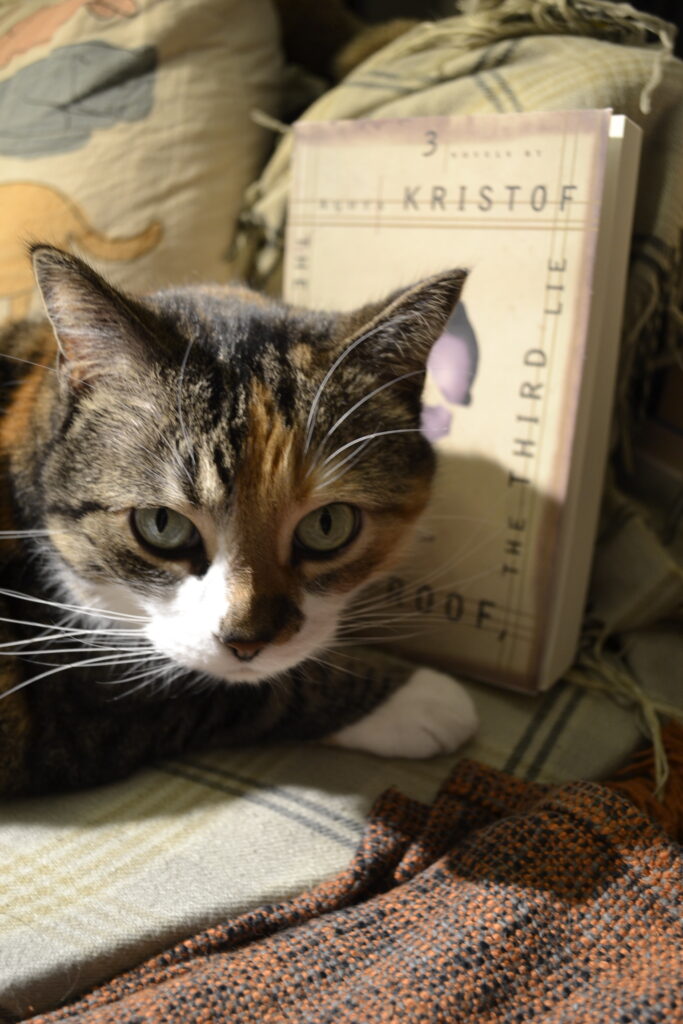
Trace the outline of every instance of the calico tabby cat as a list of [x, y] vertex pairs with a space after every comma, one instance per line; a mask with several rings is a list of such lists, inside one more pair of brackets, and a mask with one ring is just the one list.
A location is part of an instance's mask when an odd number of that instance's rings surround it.
[[49, 321], [17, 323], [0, 334], [2, 372], [0, 542], [0, 793], [13, 794], [89, 785], [120, 777], [146, 761], [201, 745], [266, 738], [319, 739], [389, 755], [424, 756], [456, 748], [475, 728], [474, 710], [462, 686], [437, 673], [334, 643], [370, 604], [363, 597], [350, 614], [357, 593], [396, 560], [428, 498], [435, 457], [419, 430], [420, 396], [427, 356], [457, 301], [465, 273], [445, 272], [376, 305], [337, 315], [296, 310], [240, 288], [187, 287], [133, 299], [111, 287], [81, 260], [49, 246], [36, 245], [30, 253]]

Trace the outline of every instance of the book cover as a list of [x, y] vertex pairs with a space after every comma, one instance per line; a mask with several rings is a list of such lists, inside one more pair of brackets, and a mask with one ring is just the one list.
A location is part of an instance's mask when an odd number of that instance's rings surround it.
[[308, 308], [346, 310], [447, 267], [464, 266], [470, 270], [462, 300], [431, 354], [424, 394], [423, 428], [440, 455], [434, 496], [409, 557], [384, 583], [388, 612], [394, 607], [400, 636], [392, 645], [409, 656], [487, 680], [529, 690], [543, 688], [560, 670], [546, 648], [550, 637], [570, 653], [576, 638], [592, 542], [583, 529], [576, 565], [584, 581], [570, 608], [557, 592], [558, 575], [565, 576], [574, 522], [585, 514], [595, 523], [600, 486], [581, 496], [568, 493], [577, 456], [577, 415], [586, 416], [586, 389], [594, 389], [593, 402], [611, 402], [611, 385], [594, 390], [595, 359], [588, 358], [597, 307], [606, 297], [595, 293], [596, 257], [605, 186], [611, 116], [609, 109], [302, 124], [296, 126], [285, 267], [285, 298]]

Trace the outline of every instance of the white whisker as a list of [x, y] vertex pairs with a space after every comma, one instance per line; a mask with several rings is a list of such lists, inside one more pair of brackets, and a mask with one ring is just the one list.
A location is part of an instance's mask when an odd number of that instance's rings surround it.
[[43, 364], [7, 353], [0, 353], [1, 357], [12, 361], [44, 369], [54, 373], [58, 372], [55, 367], [47, 364]]
[[329, 380], [338, 367], [347, 356], [360, 344], [375, 334], [385, 326], [381, 324], [371, 330], [363, 333], [342, 351], [325, 374], [312, 402], [307, 419], [304, 452], [307, 453], [309, 448], [315, 426], [315, 420], [318, 408], [323, 391]]
[[372, 636], [368, 636], [361, 634], [356, 638], [344, 637], [340, 638], [338, 642], [339, 646], [357, 646], [360, 644], [386, 643], [398, 640], [402, 641], [417, 638], [421, 636], [426, 632], [430, 632], [439, 629], [441, 624], [436, 622], [430, 622], [429, 626], [425, 626], [425, 628], [407, 633], [402, 631], [399, 636], [395, 633], [388, 633], [384, 635]]
[[420, 375], [424, 375], [424, 370], [420, 369], [406, 373], [384, 383], [359, 400], [348, 410], [338, 418], [322, 440], [318, 448], [314, 457], [314, 462], [316, 462], [324, 444], [328, 439], [348, 417], [352, 415], [357, 409], [387, 388], [409, 378]]
[[[342, 673], [356, 679], [361, 678], [363, 674], [359, 671], [334, 661], [330, 661], [320, 655], [325, 654], [331, 656], [340, 657], [345, 660], [354, 662], [358, 665], [358, 657], [333, 648], [323, 648], [317, 653], [308, 657], [305, 664], [313, 663], [318, 665], [323, 668]], [[310, 672], [306, 670], [306, 678], [312, 679]]]
[[[355, 451], [346, 456], [342, 461], [334, 466], [325, 474], [321, 480], [321, 486], [328, 487], [335, 483], [350, 469], [352, 464], [362, 455], [372, 440], [372, 439], [366, 441]], [[342, 468], [346, 465], [346, 469]]]
[[169, 686], [172, 681], [172, 677], [168, 679], [163, 678], [165, 673], [163, 665], [154, 667], [133, 675], [124, 674], [115, 680], [100, 681], [100, 683], [104, 682], [104, 685], [119, 685], [141, 681], [138, 685], [126, 690], [122, 693], [112, 696], [112, 700], [120, 700], [151, 685], [154, 680], [161, 687]]
[[409, 433], [421, 433], [421, 428], [397, 428], [389, 430], [380, 431], [362, 436], [346, 443], [339, 448], [325, 459], [322, 464], [323, 468], [338, 455], [349, 448], [367, 440], [368, 441], [372, 440], [378, 437]]
[[[102, 658], [90, 659], [76, 663], [72, 663], [57, 666], [21, 682], [8, 690], [0, 693], [0, 700], [3, 700], [22, 689], [40, 680], [61, 672], [76, 668], [79, 669], [96, 665], [101, 666], [116, 665], [122, 663], [132, 663], [135, 659], [131, 656], [126, 656], [122, 659], [118, 659], [108, 656]], [[163, 660], [164, 656], [160, 654], [155, 656], [150, 656], [149, 660], [155, 657]]]
[[[32, 626], [41, 629], [48, 629], [56, 631], [55, 635], [61, 634], [62, 638], [67, 638], [80, 632], [96, 634], [102, 632], [110, 632], [115, 635], [135, 635], [140, 633], [140, 629], [132, 630], [119, 630], [115, 629], [109, 630], [76, 630], [72, 627], [66, 627], [27, 620], [5, 617], [0, 617], [0, 621], [12, 625]], [[42, 638], [40, 634], [27, 640], [10, 641], [6, 643], [0, 644], [0, 647], [5, 647], [14, 644], [30, 643]]]
[[[410, 577], [405, 580], [406, 586], [414, 588], [427, 584], [432, 580], [456, 568], [461, 562], [477, 553], [480, 549], [493, 540], [502, 533], [503, 529], [499, 527], [495, 530], [487, 533], [481, 538], [481, 529], [475, 533], [469, 544], [459, 551], [450, 559], [427, 572], [414, 577]], [[382, 584], [375, 583], [368, 597], [360, 597], [352, 602], [349, 606], [349, 610], [356, 612], [361, 609], [366, 609], [380, 604], [387, 599], [385, 594], [376, 592], [377, 586]], [[443, 585], [443, 589], [453, 589], [461, 585], [463, 581], [458, 579], [449, 579]]]
[[[182, 394], [183, 380], [194, 338], [191, 338], [187, 344], [180, 368], [177, 389], [177, 409], [179, 422], [182, 434], [187, 446], [190, 459], [193, 465], [197, 465], [193, 446], [184, 420], [182, 408]], [[185, 466], [183, 467], [188, 478], [192, 482], [191, 475]]]
[[144, 652], [148, 649], [141, 645], [134, 647], [122, 647], [114, 646], [108, 647], [101, 645], [89, 643], [90, 644], [82, 644], [78, 647], [33, 649], [29, 650], [25, 649], [18, 653], [4, 651], [0, 651], [0, 657], [4, 656], [7, 657], [13, 656], [23, 658], [70, 653], [91, 653], [95, 651], [102, 653], [108, 653], [117, 652], [121, 654], [132, 654]]
[[[438, 597], [442, 594], [456, 591], [464, 596], [467, 596], [467, 587], [478, 580], [489, 576], [498, 571], [498, 566], [492, 566], [469, 576], [446, 580], [443, 584], [430, 585], [429, 592], [430, 596]], [[406, 591], [415, 593], [423, 584], [419, 584], [407, 578], [405, 589], [394, 597], [387, 595], [378, 595], [369, 608], [357, 608], [351, 605], [350, 614], [363, 614], [367, 611], [372, 611], [378, 608], [391, 606], [391, 602], [395, 601], [397, 605], [409, 596]]]
[[74, 612], [79, 614], [86, 613], [108, 618], [114, 620], [147, 622], [147, 617], [86, 606], [76, 605], [41, 598], [4, 588], [0, 588], [0, 596], [23, 600]]
[[0, 540], [7, 540], [29, 538], [47, 536], [55, 536], [64, 534], [67, 531], [53, 531], [45, 529], [41, 530], [33, 529], [35, 530], [6, 530], [0, 531]]
[[21, 620], [10, 618], [0, 617], [0, 621], [13, 625], [34, 626], [40, 628], [45, 627], [51, 631], [40, 633], [29, 638], [0, 643], [0, 650], [11, 647], [17, 647], [43, 640], [59, 639], [65, 641], [71, 639], [75, 640], [81, 637], [95, 636], [101, 634], [111, 634], [111, 638], [121, 637], [128, 638], [139, 636], [144, 636], [139, 628], [130, 630], [118, 629], [81, 629], [51, 625], [47, 627], [45, 623], [40, 623], [29, 620]]

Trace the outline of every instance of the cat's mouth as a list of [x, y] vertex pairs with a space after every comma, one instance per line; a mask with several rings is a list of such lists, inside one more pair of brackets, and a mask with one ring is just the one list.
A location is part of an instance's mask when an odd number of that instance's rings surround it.
[[207, 576], [202, 590], [201, 581], [191, 581], [191, 591], [181, 599], [177, 593], [163, 598], [143, 598], [117, 583], [99, 584], [85, 581], [68, 571], [61, 574], [74, 600], [83, 608], [101, 609], [102, 622], [110, 625], [117, 621], [145, 639], [153, 661], [157, 660], [160, 668], [159, 675], [172, 678], [174, 667], [183, 674], [189, 672], [219, 684], [258, 683], [276, 679], [292, 668], [324, 652], [333, 643], [344, 598], [330, 596], [325, 601], [308, 594], [303, 598], [300, 627], [285, 643], [237, 644], [234, 651], [229, 642], [219, 640], [219, 623], [225, 612], [225, 595], [219, 572], [212, 574], [218, 582], [215, 594], [205, 594]]
[[249, 643], [228, 638], [220, 639], [219, 628], [211, 628], [209, 617], [206, 613], [191, 614], [185, 605], [181, 615], [169, 605], [150, 616], [145, 627], [146, 637], [155, 649], [176, 665], [224, 683], [256, 683], [277, 678], [290, 669], [320, 654], [332, 644], [337, 628], [340, 602], [336, 599], [321, 600], [307, 594], [303, 601], [299, 628], [284, 642]]
[[173, 650], [166, 649], [162, 651], [173, 663], [204, 677], [209, 677], [219, 683], [235, 684], [244, 683], [258, 683], [274, 680], [290, 669], [315, 656], [317, 650], [326, 645], [328, 637], [320, 637], [321, 642], [317, 645], [309, 640], [290, 641], [286, 644], [265, 646], [246, 660], [237, 657], [215, 638], [200, 649], [176, 643]]

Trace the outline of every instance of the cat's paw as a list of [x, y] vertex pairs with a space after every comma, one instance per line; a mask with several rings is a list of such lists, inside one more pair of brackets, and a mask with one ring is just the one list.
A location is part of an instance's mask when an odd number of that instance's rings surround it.
[[473, 735], [479, 723], [472, 699], [464, 688], [451, 677], [428, 668], [419, 668], [409, 679], [385, 701], [363, 718], [326, 738], [326, 743], [370, 752], [387, 757], [425, 758], [454, 751]]

